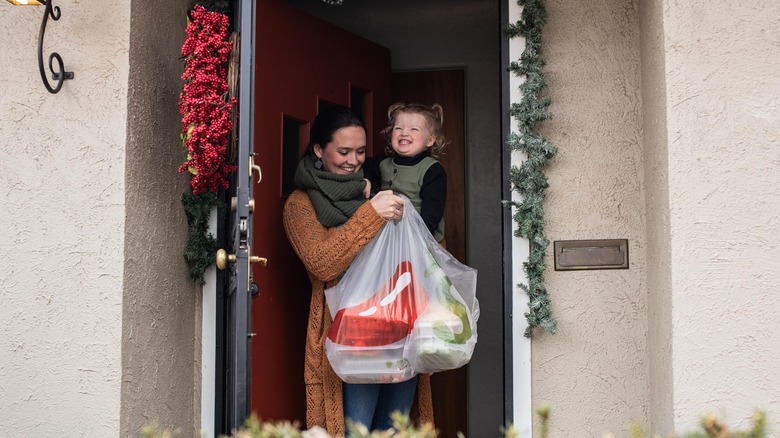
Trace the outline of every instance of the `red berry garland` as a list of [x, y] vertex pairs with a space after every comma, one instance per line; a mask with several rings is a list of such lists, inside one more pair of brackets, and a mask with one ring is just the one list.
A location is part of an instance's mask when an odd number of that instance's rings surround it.
[[182, 78], [185, 83], [181, 93], [179, 106], [182, 117], [182, 141], [188, 152], [188, 159], [179, 167], [179, 172], [190, 171], [193, 175], [190, 181], [193, 194], [216, 191], [221, 187], [228, 188], [228, 175], [236, 170], [236, 166], [225, 162], [226, 158], [228, 134], [232, 128], [230, 113], [236, 102], [235, 98], [228, 97], [227, 70], [229, 55], [232, 49], [232, 44], [227, 37], [228, 21], [227, 15], [209, 11], [199, 5], [195, 5], [190, 15], [192, 19], [186, 29], [187, 36], [182, 47], [182, 56], [187, 60]]

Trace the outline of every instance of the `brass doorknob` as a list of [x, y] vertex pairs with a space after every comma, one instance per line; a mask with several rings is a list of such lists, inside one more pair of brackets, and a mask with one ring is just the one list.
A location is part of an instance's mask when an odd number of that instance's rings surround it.
[[216, 253], [216, 265], [218, 269], [223, 270], [226, 268], [228, 263], [235, 263], [236, 259], [236, 254], [229, 254], [223, 249], [219, 249]]
[[266, 266], [267, 264], [267, 259], [263, 257], [255, 256], [250, 256], [250, 263], [259, 263], [263, 266]]
[[[250, 213], [254, 213], [255, 201], [252, 197], [248, 201], [247, 206]], [[232, 197], [231, 200], [231, 211], [236, 212], [237, 210], [237, 203], [238, 205], [237, 197]]]
[[[235, 254], [229, 254], [223, 249], [219, 249], [216, 253], [216, 265], [218, 269], [223, 270], [226, 268], [228, 263], [235, 263], [237, 259]], [[263, 266], [267, 266], [267, 259], [263, 257], [255, 256], [249, 256], [249, 263], [259, 263]]]

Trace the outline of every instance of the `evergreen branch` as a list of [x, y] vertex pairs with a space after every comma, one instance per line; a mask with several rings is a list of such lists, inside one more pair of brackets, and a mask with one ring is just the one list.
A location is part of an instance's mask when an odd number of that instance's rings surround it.
[[226, 0], [198, 0], [193, 3], [200, 5], [209, 11], [223, 14], [228, 15], [230, 14], [230, 2]]
[[518, 132], [509, 134], [506, 145], [511, 152], [518, 151], [525, 153], [527, 159], [518, 166], [512, 166], [509, 176], [512, 190], [518, 193], [523, 200], [517, 201], [503, 201], [503, 205], [515, 208], [513, 219], [517, 224], [515, 236], [529, 239], [530, 253], [523, 267], [529, 283], [517, 285], [529, 296], [529, 312], [525, 314], [528, 324], [525, 335], [530, 338], [538, 327], [553, 335], [557, 330], [557, 324], [552, 314], [550, 298], [544, 285], [546, 251], [550, 243], [544, 232], [544, 200], [549, 183], [543, 169], [558, 151], [542, 134], [535, 131], [537, 126], [553, 117], [548, 109], [551, 103], [549, 98], [540, 96], [547, 86], [543, 71], [545, 63], [541, 58], [542, 44], [542, 29], [548, 17], [543, 0], [518, 0], [517, 4], [523, 7], [522, 19], [506, 28], [507, 35], [511, 38], [521, 36], [525, 38], [525, 48], [519, 60], [510, 63], [508, 68], [511, 73], [525, 79], [519, 88], [522, 94], [520, 102], [512, 103], [509, 110], [510, 114], [518, 123]]
[[221, 207], [222, 203], [215, 192], [203, 192], [196, 195], [187, 192], [183, 195], [182, 200], [188, 223], [188, 239], [184, 255], [188, 265], [190, 278], [200, 284], [205, 284], [204, 273], [214, 262], [216, 252], [218, 248], [218, 242], [208, 231], [208, 223], [211, 211], [215, 207]]

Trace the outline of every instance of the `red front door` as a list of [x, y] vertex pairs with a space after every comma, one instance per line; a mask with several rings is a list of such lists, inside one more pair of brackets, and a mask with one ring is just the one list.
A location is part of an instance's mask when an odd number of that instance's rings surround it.
[[253, 231], [252, 254], [268, 258], [267, 267], [253, 266], [253, 279], [261, 287], [258, 296], [253, 299], [252, 314], [251, 389], [251, 410], [265, 420], [297, 420], [305, 425], [305, 392], [303, 382], [303, 356], [311, 287], [302, 265], [288, 243], [282, 224], [282, 209], [287, 196], [293, 188], [293, 171], [308, 141], [308, 127], [321, 106], [335, 103], [350, 106], [363, 115], [367, 122], [369, 150], [380, 151], [384, 146], [377, 134], [385, 122], [391, 87], [390, 53], [387, 49], [274, 0], [259, 0], [257, 5], [254, 162], [262, 167], [262, 182], [254, 189], [256, 208], [253, 215]]

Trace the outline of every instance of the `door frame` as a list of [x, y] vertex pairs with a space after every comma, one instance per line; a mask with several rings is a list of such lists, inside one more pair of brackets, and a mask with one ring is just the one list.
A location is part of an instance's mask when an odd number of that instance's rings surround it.
[[[528, 323], [524, 316], [529, 310], [529, 296], [516, 286], [520, 283], [527, 284], [528, 279], [523, 269], [523, 263], [527, 261], [530, 253], [529, 239], [513, 235], [516, 225], [512, 218], [515, 212], [514, 206], [512, 210], [504, 208], [504, 265], [511, 267], [505, 271], [504, 280], [505, 315], [505, 337], [506, 341], [504, 363], [506, 379], [505, 395], [506, 401], [506, 418], [511, 419], [520, 437], [533, 437], [533, 421], [531, 340], [524, 336]], [[502, 113], [502, 139], [505, 143], [510, 134], [517, 131], [517, 125], [512, 119], [509, 112], [511, 104], [520, 102], [522, 98], [520, 91], [521, 80], [506, 69], [502, 69], [501, 89]], [[526, 157], [519, 151], [509, 152], [508, 144], [504, 143], [502, 149], [502, 198], [519, 201], [519, 195], [512, 191], [509, 173], [512, 166], [520, 164]], [[520, 37], [511, 40], [504, 32], [501, 39], [501, 66], [509, 66], [511, 62], [519, 59], [525, 48], [525, 39]], [[522, 8], [515, 0], [502, 0], [500, 13], [502, 26], [506, 26], [521, 17]]]
[[[532, 436], [531, 371], [531, 341], [522, 335], [528, 322], [522, 316], [527, 310], [527, 296], [514, 285], [524, 281], [525, 276], [522, 270], [522, 262], [527, 259], [528, 240], [514, 237], [514, 226], [510, 210], [504, 208], [501, 217], [501, 239], [503, 246], [501, 257], [503, 264], [502, 319], [499, 342], [486, 342], [483, 335], [481, 348], [491, 357], [501, 356], [503, 360], [498, 383], [495, 375], [486, 375], [479, 372], [469, 372], [467, 395], [469, 424], [480, 424], [480, 430], [468, 430], [467, 436], [478, 436], [488, 424], [478, 419], [485, 414], [493, 421], [496, 413], [500, 411], [505, 423], [514, 422], [520, 436]], [[212, 384], [216, 386], [215, 391], [201, 391], [202, 398], [209, 394], [216, 397], [215, 403], [202, 403], [202, 407], [214, 406], [214, 416], [201, 415], [201, 426], [204, 431], [230, 432], [222, 429], [230, 415], [230, 410], [225, 397], [226, 371], [228, 359], [224, 353], [227, 339], [220, 330], [225, 330], [227, 321], [222, 321], [224, 310], [218, 305], [210, 311], [217, 313], [216, 338], [202, 336], [203, 341], [214, 338], [216, 345], [203, 345], [204, 350], [213, 349], [217, 350], [216, 378], [202, 381], [204, 385]], [[512, 195], [509, 179], [509, 170], [512, 164], [523, 158], [508, 152], [505, 142], [513, 127], [509, 112], [510, 103], [518, 100], [517, 80], [512, 78], [506, 68], [501, 68], [500, 88], [501, 170], [501, 199], [510, 199]], [[250, 47], [241, 53], [254, 53], [254, 25], [254, 4], [254, 0], [231, 0], [234, 20], [238, 29], [249, 27], [253, 30], [241, 40], [251, 42]], [[500, 59], [503, 66], [518, 58], [524, 45], [522, 39], [511, 40], [503, 33], [500, 42]], [[510, 22], [510, 17], [519, 17], [521, 9], [512, 0], [496, 0], [499, 5], [501, 27]], [[245, 95], [251, 95], [254, 88], [254, 74], [242, 74], [240, 89], [249, 91]], [[253, 139], [251, 122], [241, 127], [244, 138]], [[242, 56], [241, 70], [253, 68], [253, 61]], [[252, 120], [251, 108], [248, 114], [242, 111], [241, 120]], [[253, 11], [241, 15], [239, 4], [245, 4], [244, 11]], [[203, 420], [214, 419], [212, 424], [204, 424]], [[496, 430], [502, 424], [494, 424], [490, 430]], [[493, 395], [493, 391], [500, 385], [502, 390]], [[471, 215], [467, 204], [467, 219]], [[215, 283], [221, 283], [224, 279], [218, 278]], [[227, 230], [220, 230], [219, 234], [224, 235]], [[247, 394], [249, 383], [247, 379], [246, 384]]]
[[232, 207], [223, 215], [213, 215], [210, 221], [210, 232], [216, 235], [218, 245], [236, 256], [224, 270], [216, 271], [213, 266], [206, 274], [206, 284], [202, 286], [201, 381], [201, 403], [200, 430], [210, 437], [228, 434], [242, 425], [250, 413], [249, 398], [251, 387], [250, 374], [252, 281], [250, 268], [252, 233], [252, 216], [254, 211], [253, 184], [261, 178], [260, 168], [254, 165], [252, 158], [254, 147], [254, 81], [255, 63], [253, 52], [242, 48], [255, 48], [255, 0], [230, 0], [231, 9], [230, 23], [238, 36], [239, 60], [238, 109], [236, 155], [237, 170], [231, 174], [229, 190], [220, 190], [219, 195], [224, 205]]

